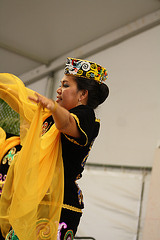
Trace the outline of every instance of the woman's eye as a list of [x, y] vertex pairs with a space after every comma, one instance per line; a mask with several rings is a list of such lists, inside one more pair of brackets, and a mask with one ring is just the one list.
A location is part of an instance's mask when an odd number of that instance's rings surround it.
[[68, 84], [64, 84], [64, 85], [62, 86], [66, 88], [70, 86]]

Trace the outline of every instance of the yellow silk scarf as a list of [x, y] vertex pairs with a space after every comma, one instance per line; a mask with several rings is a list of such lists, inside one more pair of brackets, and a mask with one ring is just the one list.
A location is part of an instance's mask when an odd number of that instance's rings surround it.
[[9, 169], [4, 187], [2, 193], [0, 201], [0, 223], [2, 231], [5, 236], [9, 230], [11, 225], [20, 240], [34, 240], [47, 239], [56, 240], [59, 220], [63, 202], [64, 182], [64, 176], [61, 144], [60, 137], [60, 133], [56, 128], [54, 124], [47, 133], [41, 136], [42, 123], [45, 118], [52, 114], [48, 111], [42, 109], [40, 105], [38, 106], [32, 103], [28, 100], [28, 95], [34, 96], [34, 91], [31, 90], [25, 87], [21, 80], [15, 76], [10, 74], [0, 74], [0, 97], [4, 100], [16, 111], [20, 114], [20, 137], [22, 148], [18, 155], [16, 156]]

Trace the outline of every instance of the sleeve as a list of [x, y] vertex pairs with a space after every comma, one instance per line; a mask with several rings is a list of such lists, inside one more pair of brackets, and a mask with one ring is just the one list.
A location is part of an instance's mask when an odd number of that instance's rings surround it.
[[[81, 136], [80, 138], [74, 138], [70, 136], [66, 135], [65, 135], [68, 139], [69, 140], [81, 146], [85, 146], [90, 145], [92, 141], [95, 134], [94, 132], [97, 125], [97, 122], [95, 118], [95, 114], [93, 110], [89, 107], [84, 105], [81, 105], [77, 107], [70, 110], [71, 114], [74, 118], [79, 129], [80, 130]], [[99, 123], [98, 124], [99, 126]], [[99, 130], [99, 127], [98, 128]]]

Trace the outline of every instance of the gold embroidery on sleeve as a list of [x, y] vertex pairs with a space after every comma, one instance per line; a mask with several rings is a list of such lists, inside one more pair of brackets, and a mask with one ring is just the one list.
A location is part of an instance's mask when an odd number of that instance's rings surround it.
[[67, 139], [72, 142], [80, 146], [86, 146], [88, 142], [88, 136], [87, 135], [82, 128], [81, 129], [80, 123], [78, 118], [75, 114], [71, 113], [72, 117], [73, 116], [77, 123], [79, 128], [84, 135], [85, 135], [86, 139], [86, 143], [83, 145], [79, 144], [76, 140], [71, 138], [65, 134], [64, 134]]

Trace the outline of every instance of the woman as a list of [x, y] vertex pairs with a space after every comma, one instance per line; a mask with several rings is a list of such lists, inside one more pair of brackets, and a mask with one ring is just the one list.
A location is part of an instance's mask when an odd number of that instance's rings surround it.
[[[61, 81], [60, 87], [57, 90], [57, 100], [54, 101], [36, 93], [36, 97], [32, 96], [29, 96], [29, 100], [40, 105], [45, 111], [45, 109], [49, 112], [49, 116], [43, 121], [42, 133], [42, 137], [48, 134], [51, 130], [54, 123], [60, 134], [60, 139], [62, 146], [62, 154], [64, 170], [64, 194], [58, 230], [57, 240], [68, 239], [73, 239], [78, 227], [84, 205], [83, 204], [83, 198], [82, 193], [76, 182], [81, 176], [90, 150], [96, 137], [98, 135], [100, 123], [95, 116], [94, 110], [99, 104], [103, 103], [108, 96], [109, 90], [107, 86], [103, 82], [107, 77], [107, 71], [99, 65], [88, 61], [71, 58], [67, 58], [65, 69], [65, 74]], [[40, 235], [38, 235], [38, 239], [46, 239], [46, 236]], [[16, 235], [12, 229], [12, 232], [8, 238], [12, 236], [16, 238]], [[57, 239], [51, 235], [48, 239]], [[39, 229], [41, 232], [41, 225], [37, 225]], [[17, 233], [16, 229], [13, 230]]]

